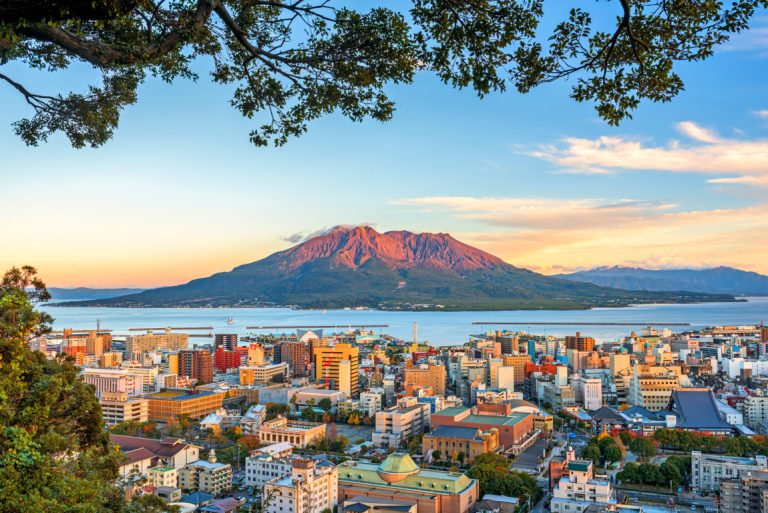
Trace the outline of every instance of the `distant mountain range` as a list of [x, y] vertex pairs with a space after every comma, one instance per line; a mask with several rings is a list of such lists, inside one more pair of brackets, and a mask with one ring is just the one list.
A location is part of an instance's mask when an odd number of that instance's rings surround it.
[[106, 289], [81, 287], [73, 288], [64, 288], [50, 287], [48, 290], [52, 297], [52, 301], [79, 301], [111, 298], [124, 295], [140, 293], [146, 289], [126, 288], [104, 288]]
[[568, 274], [563, 274], [556, 276], [563, 279], [594, 284], [602, 286], [628, 290], [661, 291], [678, 291], [682, 290], [695, 292], [749, 296], [754, 295], [768, 295], [768, 276], [729, 267], [719, 267], [708, 269], [650, 270], [641, 268], [621, 267], [605, 267]]
[[240, 266], [230, 271], [195, 280], [183, 285], [154, 289], [115, 298], [66, 303], [73, 306], [153, 307], [271, 306], [277, 305], [316, 308], [367, 307], [389, 309], [500, 310], [505, 309], [581, 309], [597, 306], [622, 306], [634, 303], [665, 302], [734, 301], [732, 296], [695, 293], [631, 292], [544, 276], [525, 269], [515, 267], [490, 254], [460, 242], [447, 234], [413, 233], [406, 231], [379, 232], [367, 226], [350, 228], [341, 227], [258, 261]]

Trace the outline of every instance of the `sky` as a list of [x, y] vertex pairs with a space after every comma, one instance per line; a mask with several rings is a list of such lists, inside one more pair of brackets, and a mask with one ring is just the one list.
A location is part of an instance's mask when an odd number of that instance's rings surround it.
[[[248, 133], [259, 121], [243, 119], [229, 104], [231, 90], [209, 83], [204, 74], [198, 82], [178, 81], [171, 85], [150, 79], [139, 88], [139, 103], [126, 109], [112, 141], [97, 149], [72, 149], [60, 135], [35, 148], [27, 147], [13, 134], [11, 123], [29, 114], [22, 98], [0, 83], [0, 268], [33, 264], [50, 286], [149, 287], [182, 283], [264, 257], [313, 232], [341, 224], [371, 224], [381, 231], [399, 229], [446, 233], [519, 266], [550, 274], [608, 265], [626, 265], [659, 268], [732, 266], [768, 274], [768, 17], [761, 15], [750, 32], [737, 37], [709, 60], [679, 68], [687, 89], [669, 104], [644, 104], [621, 127], [610, 127], [597, 117], [591, 105], [572, 102], [567, 82], [546, 85], [524, 96], [512, 91], [479, 99], [473, 92], [451, 89], [427, 73], [419, 73], [413, 85], [387, 88], [398, 105], [393, 121], [355, 123], [335, 114], [312, 123], [307, 134], [279, 148], [256, 148], [248, 142]], [[0, 69], [38, 92], [82, 89], [92, 75], [83, 65], [52, 76], [9, 63]]]

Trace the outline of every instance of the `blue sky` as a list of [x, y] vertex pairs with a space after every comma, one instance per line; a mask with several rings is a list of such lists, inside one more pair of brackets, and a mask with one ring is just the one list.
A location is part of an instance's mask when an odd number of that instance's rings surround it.
[[[479, 99], [470, 91], [455, 91], [423, 72], [412, 85], [389, 89], [398, 106], [394, 120], [384, 124], [368, 121], [358, 125], [336, 115], [312, 123], [309, 133], [281, 148], [255, 148], [246, 137], [256, 121], [243, 119], [229, 104], [230, 90], [211, 84], [203, 74], [199, 82], [178, 81], [171, 86], [151, 79], [140, 88], [138, 104], [126, 109], [114, 139], [101, 149], [73, 150], [60, 135], [37, 148], [28, 148], [12, 133], [11, 122], [29, 114], [21, 98], [0, 85], [0, 170], [3, 186], [1, 240], [9, 246], [0, 252], [0, 266], [33, 264], [52, 285], [152, 286], [177, 283], [255, 260], [290, 244], [283, 238], [339, 224], [374, 223], [379, 230], [443, 231], [494, 253], [512, 263], [549, 273], [599, 265], [625, 264], [664, 267], [731, 265], [768, 273], [768, 202], [768, 112], [768, 70], [768, 21], [760, 17], [753, 32], [740, 37], [712, 59], [680, 68], [687, 89], [670, 104], [645, 104], [618, 129], [599, 121], [591, 105], [572, 102], [568, 83], [549, 84], [525, 96], [512, 92]], [[52, 77], [9, 64], [1, 69], [35, 90], [82, 88], [92, 74], [85, 66]], [[709, 167], [724, 154], [734, 159]]]

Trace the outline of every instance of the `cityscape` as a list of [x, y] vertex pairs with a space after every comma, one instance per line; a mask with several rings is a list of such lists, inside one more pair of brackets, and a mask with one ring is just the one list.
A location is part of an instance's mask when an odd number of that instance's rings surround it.
[[243, 336], [202, 327], [133, 328], [119, 335], [107, 326], [82, 330], [70, 328], [33, 338], [30, 347], [52, 358], [66, 354], [97, 397], [108, 437], [120, 450], [119, 478], [113, 484], [130, 497], [155, 495], [180, 511], [292, 513], [398, 511], [500, 512], [665, 512], [681, 510], [734, 513], [759, 510], [768, 498], [768, 430], [768, 326], [712, 326], [701, 330], [647, 325], [614, 340], [595, 340], [584, 326], [564, 337], [503, 329], [479, 331], [460, 344], [435, 346], [420, 338], [415, 322], [409, 339], [388, 335], [384, 327], [270, 326]]
[[768, 0], [0, 0], [0, 513], [768, 513]]

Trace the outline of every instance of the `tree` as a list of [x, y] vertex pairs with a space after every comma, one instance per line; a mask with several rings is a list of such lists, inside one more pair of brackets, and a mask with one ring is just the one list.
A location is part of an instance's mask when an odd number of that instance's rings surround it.
[[610, 445], [603, 450], [603, 455], [606, 461], [611, 463], [621, 461], [622, 459], [622, 453], [620, 449], [615, 445]]
[[[151, 0], [72, 0], [65, 2], [0, 2], [0, 63], [18, 61], [21, 65], [52, 72], [83, 62], [98, 70], [103, 80], [83, 93], [37, 92], [3, 72], [0, 78], [28, 104], [32, 116], [14, 123], [14, 130], [28, 145], [36, 145], [61, 131], [75, 147], [100, 146], [110, 139], [125, 107], [137, 101], [137, 87], [151, 75], [169, 82], [178, 79], [197, 79], [196, 65], [207, 65], [213, 82], [233, 89], [232, 105], [245, 117], [264, 120], [249, 135], [255, 145], [280, 144], [305, 132], [310, 121], [336, 111], [355, 121], [392, 119], [395, 107], [387, 92], [389, 84], [411, 84], [416, 71], [429, 71], [452, 87], [474, 89], [480, 96], [513, 88], [523, 94], [542, 84], [570, 78], [572, 99], [594, 103], [597, 113], [611, 125], [629, 117], [641, 101], [670, 102], [685, 86], [676, 71], [682, 64], [706, 59], [734, 34], [747, 29], [758, 7], [765, 7], [766, 0], [742, 0], [733, 3], [642, 0], [621, 0], [607, 4], [616, 11], [594, 11], [575, 6], [565, 13], [560, 2], [540, 0], [411, 0], [401, 13], [385, 6], [362, 12], [352, 3], [337, 7], [324, 0], [269, 1], [195, 0], [168, 3]], [[556, 23], [541, 23], [546, 10]]]
[[438, 461], [440, 460], [442, 454], [440, 450], [433, 450], [432, 453], [433, 460]]
[[71, 359], [60, 357], [49, 361], [42, 352], [30, 350], [30, 339], [50, 331], [51, 317], [35, 309], [35, 304], [50, 297], [33, 267], [12, 268], [0, 281], [0, 402], [0, 511], [12, 511], [18, 513], [88, 511], [127, 513], [145, 510], [151, 512], [169, 511], [162, 501], [147, 500], [146, 507], [126, 503], [123, 492], [112, 484], [117, 477], [121, 455], [119, 449], [110, 444], [108, 434], [103, 425], [100, 406], [92, 387], [83, 382]]
[[318, 403], [318, 407], [327, 412], [331, 409], [332, 405], [332, 404], [331, 400], [327, 398], [322, 398]]
[[656, 455], [657, 451], [656, 445], [649, 439], [644, 437], [638, 437], [630, 442], [629, 449], [637, 455], [641, 460], [646, 460]]
[[266, 419], [271, 420], [279, 416], [284, 416], [288, 414], [291, 410], [290, 405], [279, 403], [270, 402], [266, 404]]
[[632, 435], [627, 431], [620, 431], [618, 435], [622, 442], [625, 446], [628, 446], [632, 439]]
[[582, 457], [589, 460], [592, 460], [595, 464], [599, 462], [601, 457], [601, 452], [599, 446], [592, 444], [588, 444], [585, 448], [582, 453]]

